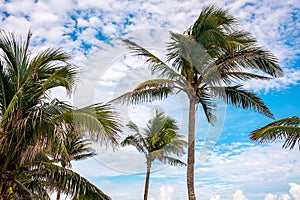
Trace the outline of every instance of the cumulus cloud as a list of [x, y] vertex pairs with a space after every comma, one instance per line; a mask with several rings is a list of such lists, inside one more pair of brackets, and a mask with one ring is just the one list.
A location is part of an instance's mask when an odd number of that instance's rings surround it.
[[[290, 196], [287, 194], [280, 194], [278, 200], [291, 200]], [[296, 200], [296, 199], [295, 198], [295, 200]]]
[[281, 193], [277, 195], [270, 193], [269, 193], [266, 195], [264, 200], [300, 200], [300, 184], [292, 183], [287, 184], [290, 186], [289, 193], [290, 194], [287, 194]]
[[264, 200], [275, 200], [277, 196], [273, 194], [269, 193], [265, 196]]
[[[78, 39], [88, 40], [90, 38], [81, 37], [81, 33], [82, 29], [76, 29], [86, 27], [93, 28], [111, 38], [120, 36], [125, 32], [138, 28], [152, 27], [172, 29], [181, 32], [188, 28], [192, 24], [203, 7], [216, 2], [215, 1], [193, 0], [183, 2], [179, 8], [173, 1], [158, 1], [154, 0], [148, 1], [125, 2], [119, 3], [113, 0], [101, 2], [87, 1], [66, 1], [62, 4], [55, 0], [38, 2], [28, 1], [14, 1], [4, 2], [0, 9], [8, 14], [9, 17], [4, 16], [1, 25], [11, 24], [7, 20], [10, 17], [16, 17], [26, 19], [32, 28], [37, 30], [37, 34], [43, 36], [44, 30], [50, 30], [54, 27], [70, 27], [60, 35], [70, 34], [74, 31], [77, 35]], [[272, 49], [281, 60], [286, 58], [295, 56], [300, 50], [287, 43], [291, 35], [296, 37], [299, 32], [299, 23], [292, 17], [298, 12], [293, 0], [279, 1], [275, 2], [271, 0], [263, 1], [235, 1], [227, 0], [217, 2], [218, 5], [227, 8], [231, 8], [230, 12], [241, 20], [242, 27], [254, 34], [254, 35], [262, 45]], [[58, 38], [58, 42], [71, 44], [72, 40], [62, 42], [62, 38]], [[18, 29], [18, 26], [11, 26], [9, 30]], [[51, 36], [46, 36], [45, 40], [51, 39]], [[44, 23], [46, 18], [47, 23]]]
[[289, 192], [291, 196], [294, 200], [300, 200], [300, 185], [295, 183], [289, 183], [290, 188]]
[[173, 189], [173, 187], [168, 185], [163, 185], [165, 186], [160, 187], [160, 195], [158, 199], [161, 200], [173, 200], [174, 187]]
[[244, 192], [240, 190], [236, 190], [234, 194], [233, 195], [233, 200], [248, 200], [243, 193]]
[[[215, 152], [210, 152], [204, 160], [196, 160], [195, 181], [196, 191], [197, 195], [205, 199], [216, 200], [238, 198], [245, 198], [259, 200], [263, 199], [268, 200], [272, 200], [272, 195], [270, 194], [266, 198], [266, 192], [278, 197], [273, 200], [288, 200], [288, 196], [282, 194], [287, 194], [294, 199], [299, 191], [299, 183], [296, 182], [300, 176], [299, 169], [300, 165], [300, 161], [297, 156], [298, 151], [286, 151], [281, 149], [281, 144], [274, 144], [266, 146], [254, 146], [253, 144], [241, 143], [236, 143], [229, 145], [215, 146]], [[103, 149], [96, 158], [101, 162], [96, 162], [92, 158], [93, 164], [74, 162], [73, 166], [75, 170], [84, 176], [90, 177], [93, 176], [109, 176], [116, 177], [121, 176], [125, 169], [129, 174], [126, 179], [127, 184], [137, 185], [136, 189], [143, 190], [144, 181], [145, 163], [142, 155], [132, 151], [134, 149], [121, 150], [118, 152], [108, 152]], [[167, 167], [163, 165], [156, 165], [151, 176], [150, 196], [157, 200], [161, 192], [173, 191], [166, 186], [174, 187], [173, 199], [186, 199], [187, 192], [185, 178], [186, 168], [182, 167]], [[124, 188], [122, 182], [106, 183], [107, 192], [115, 195], [114, 187]], [[131, 189], [132, 194], [125, 196], [111, 196], [119, 199], [139, 199]], [[136, 178], [133, 173], [141, 173], [138, 184], [136, 182]], [[286, 188], [290, 182], [290, 194]], [[181, 159], [186, 161], [186, 155]], [[221, 149], [223, 153], [220, 153]]]
[[246, 82], [242, 83], [244, 88], [253, 90], [256, 92], [262, 91], [266, 93], [270, 91], [271, 90], [275, 90], [279, 91], [280, 90], [285, 89], [293, 85], [295, 85], [299, 83], [300, 79], [300, 71], [295, 69], [289, 69], [285, 68], [284, 71], [285, 75], [282, 77], [269, 80], [250, 80]]
[[[277, 195], [270, 193], [266, 194], [266, 195], [264, 198], [264, 200], [300, 200], [300, 185], [295, 183], [291, 183], [287, 184], [290, 186], [289, 194], [284, 194], [282, 193]], [[245, 195], [244, 195], [242, 190], [236, 190], [233, 195], [232, 198], [233, 196], [232, 200], [248, 200]], [[211, 200], [221, 200], [221, 199], [220, 195], [214, 195], [214, 196], [209, 199]]]
[[[125, 33], [151, 27], [158, 29], [160, 28], [182, 32], [188, 28], [196, 19], [199, 13], [203, 7], [216, 2], [215, 1], [193, 0], [182, 2], [180, 8], [172, 1], [158, 1], [154, 0], [148, 1], [124, 2], [120, 3], [112, 0], [102, 2], [86, 1], [78, 1], [66, 0], [63, 5], [57, 0], [50, 0], [48, 1], [5, 1], [0, 8], [2, 20], [0, 24], [2, 28], [11, 31], [16, 31], [24, 34], [30, 29], [34, 32], [33, 43], [36, 46], [60, 46], [74, 57], [74, 61], [81, 64], [81, 62], [83, 67], [89, 66], [85, 59], [90, 59], [89, 55], [100, 49], [106, 49], [107, 45], [113, 44], [124, 36]], [[299, 84], [300, 74], [299, 70], [291, 69], [291, 65], [295, 67], [291, 60], [295, 59], [299, 59], [299, 40], [296, 39], [299, 34], [300, 26], [295, 17], [298, 9], [293, 0], [281, 1], [275, 2], [271, 0], [261, 1], [237, 1], [227, 0], [217, 2], [218, 6], [231, 9], [230, 11], [235, 17], [239, 18], [243, 29], [249, 31], [257, 38], [260, 45], [272, 50], [279, 59], [285, 71], [285, 76], [280, 78], [269, 81], [261, 81], [253, 80], [244, 84], [246, 89], [251, 89], [257, 92], [262, 91], [267, 92], [271, 90], [281, 90], [287, 88], [291, 85]], [[142, 41], [150, 41], [145, 35]], [[105, 81], [106, 84], [112, 84], [112, 81]], [[163, 46], [166, 43], [160, 41]], [[158, 38], [159, 34], [154, 36]]]

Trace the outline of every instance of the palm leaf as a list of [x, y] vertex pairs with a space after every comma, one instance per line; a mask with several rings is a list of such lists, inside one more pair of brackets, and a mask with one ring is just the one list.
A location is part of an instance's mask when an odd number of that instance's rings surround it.
[[251, 140], [260, 142], [261, 143], [268, 142], [272, 142], [279, 139], [280, 140], [285, 140], [284, 145], [283, 143], [283, 148], [288, 148], [293, 149], [297, 142], [299, 145], [299, 150], [300, 148], [300, 120], [299, 118], [295, 116], [296, 117], [285, 118], [278, 120], [258, 129], [251, 132], [249, 136]]
[[202, 107], [205, 114], [206, 118], [207, 119], [209, 123], [214, 124], [216, 120], [216, 118], [215, 114], [214, 114], [216, 110], [216, 106], [214, 98], [207, 92], [203, 90], [199, 89], [197, 92], [197, 94], [198, 100]]
[[186, 163], [183, 162], [178, 159], [176, 159], [172, 157], [166, 156], [161, 156], [163, 157], [159, 158], [160, 161], [169, 165], [174, 166], [186, 166]]
[[149, 68], [152, 72], [153, 74], [157, 74], [161, 77], [165, 78], [169, 78], [171, 80], [178, 80], [182, 79], [182, 76], [177, 72], [171, 68], [164, 62], [156, 56], [144, 48], [140, 46], [134, 42], [129, 40], [123, 40], [131, 51], [134, 56], [141, 56], [145, 58], [147, 63], [149, 64]]
[[116, 113], [114, 111], [110, 106], [106, 105], [98, 104], [93, 105], [78, 109], [65, 112], [60, 115], [54, 117], [53, 120], [55, 123], [62, 122], [66, 122], [70, 124], [75, 124], [75, 126], [88, 132], [92, 139], [95, 141], [107, 143], [108, 142], [112, 144], [117, 144], [119, 137], [118, 133], [120, 130], [121, 126], [118, 119], [115, 117]]
[[215, 63], [216, 67], [222, 71], [234, 71], [234, 69], [236, 69], [235, 71], [240, 71], [240, 69], [259, 70], [274, 77], [279, 77], [283, 75], [283, 71], [282, 70], [278, 64], [278, 61], [276, 57], [270, 52], [258, 47], [246, 47], [244, 48], [235, 50], [234, 53], [226, 53], [219, 57], [217, 61]]
[[78, 174], [68, 169], [63, 168], [59, 166], [48, 163], [40, 163], [35, 170], [32, 171], [34, 177], [38, 179], [47, 178], [48, 181], [54, 183], [56, 187], [64, 192], [68, 195], [72, 195], [72, 199], [80, 199], [87, 200], [91, 199], [104, 200], [110, 200], [111, 198], [102, 191], [92, 184], [86, 179], [82, 177]]
[[207, 47], [220, 46], [224, 46], [228, 45], [226, 36], [224, 32], [229, 32], [233, 29], [230, 28], [237, 22], [235, 18], [229, 14], [228, 10], [224, 10], [216, 7], [215, 5], [211, 5], [202, 10], [198, 18], [191, 28], [187, 32], [195, 37], [196, 41], [207, 49], [210, 49]]
[[261, 99], [253, 93], [243, 89], [239, 86], [233, 86], [231, 87], [211, 87], [212, 91], [216, 96], [224, 101], [228, 104], [232, 105], [239, 108], [248, 109], [252, 110], [252, 111], [260, 113], [266, 116], [274, 119], [274, 116]]
[[130, 135], [125, 138], [120, 144], [120, 145], [124, 147], [125, 146], [131, 145], [135, 147], [136, 147], [136, 149], [140, 152], [141, 152], [145, 154], [147, 153], [145, 145], [145, 141], [144, 140], [139, 134], [134, 134], [136, 135]]
[[269, 77], [252, 73], [248, 72], [226, 72], [226, 73], [221, 75], [222, 77], [222, 81], [228, 85], [232, 84], [232, 82], [239, 81], [245, 81], [253, 79], [266, 80], [272, 79]]
[[110, 103], [118, 103], [135, 104], [147, 102], [151, 102], [157, 100], [161, 100], [166, 98], [170, 95], [174, 94], [174, 92], [175, 88], [162, 85], [158, 85], [156, 82], [157, 87], [153, 87], [149, 88], [147, 87], [151, 85], [149, 81], [146, 81], [146, 82], [139, 85], [138, 89], [134, 89], [132, 92], [128, 92], [120, 96], [109, 102]]

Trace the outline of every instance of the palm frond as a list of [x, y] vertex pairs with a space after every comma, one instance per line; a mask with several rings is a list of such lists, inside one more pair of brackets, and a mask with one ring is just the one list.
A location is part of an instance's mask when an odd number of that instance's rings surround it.
[[193, 24], [188, 33], [194, 36], [197, 42], [204, 46], [205, 48], [209, 47], [218, 46], [224, 46], [228, 45], [226, 38], [225, 32], [229, 32], [232, 31], [232, 27], [236, 24], [236, 20], [233, 16], [229, 14], [228, 10], [224, 10], [214, 5], [212, 5], [203, 9], [200, 14], [197, 20]]
[[240, 30], [233, 30], [233, 32], [229, 32], [231, 33], [227, 35], [227, 40], [228, 40], [230, 45], [230, 49], [233, 49], [237, 47], [239, 47], [237, 48], [243, 47], [241, 48], [251, 46], [255, 44], [257, 42], [255, 38], [248, 32]]
[[144, 48], [132, 41], [128, 40], [123, 40], [131, 51], [134, 56], [141, 56], [145, 58], [146, 59], [146, 63], [149, 64], [149, 69], [153, 72], [151, 73], [156, 74], [160, 76], [160, 77], [167, 78], [171, 80], [177, 80], [182, 79], [181, 75], [177, 72], [171, 68], [164, 62], [156, 56]]
[[262, 99], [257, 96], [253, 93], [244, 89], [243, 89], [239, 86], [233, 86], [229, 87], [212, 87], [211, 89], [215, 96], [221, 99], [226, 102], [226, 103], [234, 106], [240, 108], [252, 110], [252, 111], [260, 113], [266, 116], [274, 119], [274, 116], [262, 100]]
[[87, 200], [91, 199], [100, 200], [110, 200], [112, 199], [102, 191], [92, 184], [86, 179], [71, 170], [63, 168], [59, 166], [48, 163], [41, 163], [36, 166], [38, 168], [32, 171], [35, 178], [39, 180], [40, 179], [47, 178], [48, 181], [54, 183], [54, 185], [68, 195], [71, 195], [73, 199], [80, 199]]
[[135, 147], [136, 147], [136, 149], [140, 152], [145, 153], [143, 154], [147, 154], [147, 152], [145, 144], [144, 138], [141, 137], [141, 135], [137, 134], [133, 135], [130, 135], [125, 138], [120, 144], [120, 145], [124, 147], [125, 146], [131, 145]]
[[77, 109], [62, 113], [63, 114], [53, 117], [53, 121], [57, 123], [60, 122], [66, 122], [70, 124], [74, 124], [79, 129], [87, 131], [91, 137], [92, 140], [99, 142], [109, 143], [113, 144], [117, 144], [119, 137], [118, 132], [120, 131], [121, 125], [118, 119], [117, 119], [115, 111], [108, 105], [102, 104], [93, 104], [95, 105], [88, 106], [83, 108]]
[[67, 91], [69, 95], [70, 95], [74, 87], [76, 82], [76, 78], [77, 70], [76, 68], [70, 65], [66, 65], [64, 66], [54, 66], [56, 67], [50, 66], [54, 69], [52, 69], [53, 72], [46, 77], [38, 77], [44, 79], [43, 81], [39, 80], [41, 81], [41, 86], [39, 87], [43, 88], [37, 91], [48, 91], [53, 88], [60, 87], [64, 87]]
[[[138, 86], [138, 89], [134, 89], [132, 92], [128, 92], [116, 98], [109, 102], [110, 103], [136, 104], [140, 103], [151, 102], [157, 100], [161, 100], [166, 98], [171, 95], [175, 93], [175, 88], [173, 87], [168, 87], [170, 86], [168, 82], [163, 83], [163, 85], [158, 85], [156, 82], [157, 87], [155, 87], [147, 88], [152, 84], [148, 84], [152, 81], [147, 81], [144, 83], [146, 84], [142, 83]], [[165, 83], [168, 86], [164, 86]]]
[[32, 193], [33, 198], [31, 199], [36, 199], [51, 200], [47, 191], [45, 187], [48, 184], [44, 181], [37, 181], [29, 179], [27, 179], [26, 181], [25, 179], [25, 184], [24, 184]]
[[130, 120], [126, 126], [131, 130], [129, 131], [132, 131], [137, 134], [141, 134], [139, 128], [134, 122], [131, 121]]
[[216, 106], [215, 99], [207, 92], [203, 90], [199, 89], [197, 92], [197, 94], [198, 100], [202, 107], [205, 114], [206, 118], [207, 119], [209, 123], [214, 124], [216, 120], [216, 118], [215, 114], [214, 114], [216, 110]]
[[178, 159], [176, 159], [172, 157], [166, 156], [161, 156], [163, 157], [159, 158], [160, 161], [169, 165], [174, 166], [186, 166], [186, 163], [185, 163]]
[[134, 91], [144, 90], [153, 88], [157, 88], [166, 87], [173, 88], [175, 85], [176, 83], [177, 82], [169, 79], [150, 79], [152, 80], [148, 80], [141, 83], [137, 86], [135, 87]]
[[245, 81], [253, 79], [264, 80], [270, 80], [271, 78], [271, 77], [260, 75], [248, 72], [227, 72], [223, 75], [222, 73], [222, 79], [224, 82], [225, 83], [229, 85], [234, 82], [239, 81]]
[[218, 58], [218, 59], [215, 63], [216, 67], [222, 71], [239, 71], [242, 69], [255, 70], [259, 70], [274, 77], [279, 77], [283, 75], [283, 71], [282, 70], [278, 64], [278, 60], [271, 52], [261, 49], [263, 48], [257, 47], [247, 47], [240, 49], [236, 49], [234, 53], [228, 53], [224, 54]]
[[[184, 78], [180, 78], [186, 81], [190, 79], [187, 73], [188, 70], [192, 70], [197, 74], [201, 74], [205, 71], [207, 67], [209, 67], [213, 60], [206, 50], [201, 44], [197, 43], [195, 39], [191, 35], [186, 35], [170, 32], [171, 36], [171, 42], [168, 43], [167, 50], [167, 61], [172, 62], [172, 66], [178, 71], [180, 71]], [[193, 75], [195, 74], [190, 74]]]
[[294, 116], [289, 118], [284, 118], [268, 124], [265, 126], [256, 130], [252, 131], [249, 136], [252, 141], [256, 141], [260, 143], [268, 142], [272, 142], [276, 140], [285, 140], [284, 145], [283, 143], [283, 148], [289, 148], [290, 150], [293, 149], [297, 142], [299, 145], [299, 150], [300, 148], [300, 120], [298, 117]]

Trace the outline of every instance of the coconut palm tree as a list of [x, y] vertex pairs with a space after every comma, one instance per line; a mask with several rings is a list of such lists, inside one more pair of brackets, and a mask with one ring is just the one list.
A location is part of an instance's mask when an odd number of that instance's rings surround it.
[[282, 147], [285, 148], [293, 149], [296, 144], [298, 143], [300, 150], [300, 121], [299, 117], [295, 116], [294, 117], [282, 118], [284, 119], [277, 120], [271, 123], [270, 123], [263, 127], [255, 130], [251, 132], [249, 136], [252, 141], [257, 141], [261, 143], [268, 142], [272, 142], [276, 140], [285, 140]]
[[114, 111], [110, 106], [103, 104], [94, 104], [80, 109], [55, 99], [51, 100], [50, 91], [54, 88], [61, 87], [66, 89], [67, 94], [71, 94], [76, 82], [78, 70], [69, 62], [70, 57], [60, 49], [49, 48], [33, 54], [29, 49], [31, 33], [28, 33], [26, 41], [12, 33], [0, 29], [0, 47], [1, 51], [0, 58], [0, 175], [0, 199], [50, 199], [46, 191], [50, 189], [55, 190], [59, 189], [68, 194], [76, 196], [96, 197], [92, 199], [110, 199], [104, 193], [75, 172], [50, 163], [43, 155], [50, 148], [54, 147], [54, 143], [61, 143], [68, 132], [79, 134], [87, 133], [95, 141], [107, 144], [117, 144], [120, 125]]
[[187, 174], [187, 183], [189, 200], [196, 199], [194, 188], [195, 136], [195, 121], [196, 105], [201, 106], [209, 123], [214, 124], [215, 119], [216, 99], [221, 99], [226, 103], [236, 107], [255, 111], [273, 119], [273, 115], [261, 99], [252, 92], [245, 89], [241, 86], [241, 82], [251, 79], [258, 79], [265, 80], [275, 77], [281, 76], [283, 73], [275, 56], [270, 52], [258, 46], [256, 40], [247, 32], [237, 29], [236, 19], [225, 10], [220, 9], [213, 5], [203, 9], [195, 23], [188, 30], [181, 34], [171, 32], [170, 42], [167, 47], [166, 59], [162, 60], [143, 47], [130, 40], [124, 40], [134, 56], [141, 56], [145, 58], [148, 65], [153, 74], [157, 75], [157, 78], [140, 83], [133, 91], [123, 94], [112, 102], [134, 104], [144, 102], [149, 102], [166, 98], [171, 95], [182, 92], [187, 95], [189, 104], [188, 147]]
[[134, 122], [130, 121], [127, 126], [134, 134], [128, 136], [121, 142], [121, 146], [131, 145], [135, 147], [140, 152], [144, 154], [146, 159], [147, 167], [145, 186], [144, 195], [144, 200], [147, 200], [148, 196], [149, 184], [151, 168], [152, 164], [156, 160], [172, 165], [186, 165], [181, 161], [171, 156], [174, 155], [181, 156], [184, 152], [184, 147], [188, 144], [183, 138], [184, 136], [177, 133], [179, 129], [177, 125], [175, 120], [165, 115], [161, 112], [157, 111], [155, 117], [149, 121], [145, 129], [141, 130], [139, 128]]

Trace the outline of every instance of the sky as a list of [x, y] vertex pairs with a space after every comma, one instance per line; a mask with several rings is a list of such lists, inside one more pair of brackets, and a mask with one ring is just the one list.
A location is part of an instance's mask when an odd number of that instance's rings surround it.
[[[265, 102], [277, 119], [292, 116], [299, 116], [300, 110], [298, 103], [300, 95], [300, 0], [275, 1], [271, 0], [236, 0], [208, 1], [198, 0], [176, 1], [172, 0], [128, 1], [107, 0], [103, 1], [81, 0], [14, 1], [0, 0], [0, 27], [5, 30], [14, 32], [24, 37], [30, 29], [33, 34], [31, 48], [36, 51], [49, 47], [60, 47], [73, 57], [72, 62], [80, 68], [79, 82], [75, 94], [69, 100], [60, 89], [52, 91], [52, 95], [71, 102], [78, 107], [97, 102], [105, 102], [133, 88], [140, 82], [152, 77], [142, 59], [132, 57], [122, 42], [122, 39], [131, 39], [162, 57], [170, 31], [181, 33], [191, 26], [205, 6], [212, 4], [228, 9], [231, 14], [239, 19], [240, 28], [251, 33], [257, 40], [259, 45], [264, 47], [276, 55], [286, 75], [269, 81], [251, 81], [244, 83], [244, 87], [257, 93]], [[197, 114], [195, 188], [198, 199], [213, 200], [300, 200], [300, 158], [298, 147], [290, 151], [281, 148], [282, 143], [278, 142], [271, 144], [255, 144], [249, 140], [248, 133], [273, 121], [259, 114], [227, 106], [219, 102], [218, 121], [215, 127], [208, 126], [200, 109]], [[131, 147], [112, 150], [93, 143], [93, 148], [97, 150], [98, 156], [87, 160], [72, 163], [74, 170], [87, 178], [115, 200], [139, 200], [143, 196], [145, 164], [144, 158]], [[187, 103], [185, 95], [179, 94], [165, 101], [133, 106], [117, 106], [118, 111], [124, 122], [131, 120], [142, 126], [153, 116], [155, 109], [163, 110], [177, 120], [183, 135], [187, 132]], [[187, 199], [185, 175], [186, 167], [169, 167], [156, 162], [151, 175], [149, 199], [154, 200], [177, 200]], [[186, 161], [186, 154], [180, 159]]]

